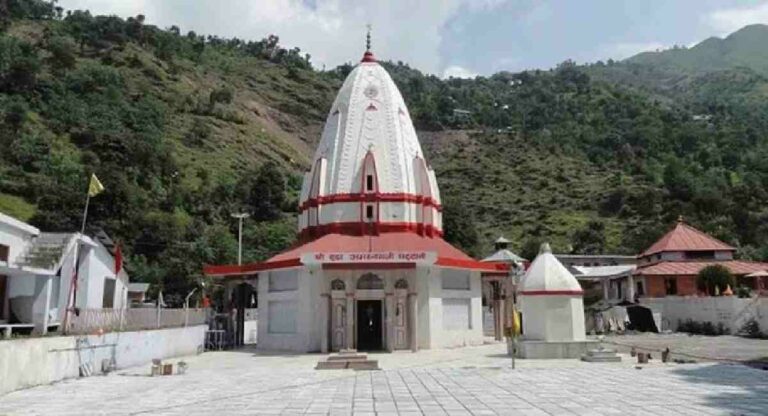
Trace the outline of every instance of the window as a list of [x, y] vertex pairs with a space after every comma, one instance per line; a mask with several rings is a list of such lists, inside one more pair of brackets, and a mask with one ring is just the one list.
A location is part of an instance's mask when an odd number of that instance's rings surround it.
[[715, 257], [715, 252], [713, 251], [687, 251], [689, 252], [685, 252], [685, 258], [688, 259], [714, 259]]
[[467, 298], [458, 299], [454, 298], [442, 299], [443, 319], [443, 329], [448, 330], [466, 330], [471, 329], [471, 300]]
[[269, 272], [269, 292], [294, 291], [298, 289], [298, 277], [295, 271], [290, 270], [286, 271]]
[[105, 278], [104, 280], [103, 293], [102, 308], [114, 308], [114, 302], [115, 288], [116, 280], [111, 278]]
[[642, 282], [639, 281], [635, 283], [637, 288], [636, 291], [636, 295], [639, 296], [643, 296], [645, 295], [644, 291], [644, 287]]
[[665, 278], [665, 283], [666, 295], [677, 295], [677, 279], [675, 278]]
[[442, 289], [447, 290], [470, 290], [470, 277], [469, 273], [460, 270], [448, 269], [442, 269], [441, 273], [442, 277]]
[[0, 261], [8, 262], [10, 249], [9, 246], [0, 244]]
[[373, 206], [371, 205], [367, 205], [366, 208], [366, 218], [370, 220], [371, 218], [372, 220], [374, 216], [373, 211]]
[[367, 175], [366, 178], [366, 191], [370, 192], [373, 191], [373, 175]]
[[297, 303], [294, 301], [269, 301], [268, 306], [268, 332], [274, 334], [290, 334], [296, 332], [296, 311]]

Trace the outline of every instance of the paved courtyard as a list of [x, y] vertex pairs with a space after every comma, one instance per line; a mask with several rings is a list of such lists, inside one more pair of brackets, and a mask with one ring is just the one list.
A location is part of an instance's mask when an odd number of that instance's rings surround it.
[[736, 364], [650, 364], [638, 370], [627, 356], [622, 364], [590, 364], [572, 360], [518, 360], [516, 369], [512, 370], [503, 345], [495, 344], [479, 347], [412, 353], [374, 354], [384, 371], [354, 372], [348, 370], [314, 371], [313, 366], [322, 355], [259, 354], [251, 350], [207, 353], [185, 359], [190, 367], [186, 375], [148, 377], [149, 366], [135, 368], [108, 375], [66, 381], [16, 392], [0, 397], [0, 415], [295, 415], [313, 414], [322, 415], [610, 415], [768, 415], [768, 372]]

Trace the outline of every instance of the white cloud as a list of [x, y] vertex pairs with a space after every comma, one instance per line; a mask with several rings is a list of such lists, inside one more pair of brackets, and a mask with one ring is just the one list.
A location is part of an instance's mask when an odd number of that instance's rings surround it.
[[758, 23], [768, 23], [768, 2], [763, 1], [748, 7], [744, 7], [716, 10], [704, 16], [704, 23], [717, 31], [719, 35], [727, 35], [747, 25]]
[[655, 51], [665, 49], [665, 45], [658, 42], [621, 42], [603, 46], [605, 47], [600, 48], [599, 55], [603, 59], [609, 59], [620, 60], [625, 59], [642, 52]]
[[281, 44], [288, 47], [297, 46], [312, 56], [312, 62], [319, 68], [326, 66], [330, 68], [345, 62], [356, 62], [364, 52], [366, 23], [373, 26], [372, 43], [374, 52], [379, 59], [407, 62], [416, 68], [433, 73], [441, 73], [440, 44], [442, 40], [442, 26], [464, 5], [473, 8], [497, 8], [504, 0], [423, 0], [416, 2], [405, 0], [382, 1], [374, 0], [336, 0], [318, 1], [312, 5], [300, 0], [218, 0], [61, 0], [60, 4], [66, 8], [87, 8], [99, 13], [117, 14], [125, 17], [141, 13], [146, 16], [148, 22], [164, 28], [174, 24], [184, 31], [193, 30], [198, 33], [255, 40], [274, 34], [279, 35]]
[[445, 68], [442, 76], [446, 79], [451, 77], [456, 78], [475, 78], [478, 74], [466, 68], [456, 65], [452, 65]]

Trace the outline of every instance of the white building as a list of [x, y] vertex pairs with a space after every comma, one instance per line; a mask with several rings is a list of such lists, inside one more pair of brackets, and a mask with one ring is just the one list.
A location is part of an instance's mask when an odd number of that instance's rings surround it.
[[557, 259], [551, 252], [549, 245], [544, 243], [540, 252], [527, 271], [520, 284], [519, 292], [523, 329], [523, 339], [521, 343], [520, 354], [522, 358], [577, 358], [584, 354], [591, 343], [586, 340], [583, 300], [583, 290], [575, 278]]
[[37, 333], [46, 333], [49, 328], [56, 328], [63, 322], [68, 296], [72, 291], [72, 278], [74, 274], [76, 245], [80, 244], [79, 254], [78, 281], [75, 306], [80, 309], [99, 308], [122, 308], [126, 306], [128, 276], [124, 270], [115, 275], [115, 259], [102, 242], [77, 233], [47, 233], [4, 214], [0, 213], [0, 328], [34, 328]]
[[362, 61], [347, 77], [332, 106], [310, 169], [305, 175], [301, 193], [298, 226], [299, 245], [262, 263], [239, 266], [207, 266], [205, 272], [212, 276], [233, 276], [227, 281], [247, 281], [258, 290], [258, 348], [266, 350], [331, 351], [346, 349], [373, 350], [394, 350], [474, 345], [483, 343], [481, 296], [481, 271], [497, 271], [497, 266], [476, 261], [443, 240], [441, 199], [434, 172], [426, 162], [403, 98], [386, 70], [375, 61], [372, 53], [366, 52]]

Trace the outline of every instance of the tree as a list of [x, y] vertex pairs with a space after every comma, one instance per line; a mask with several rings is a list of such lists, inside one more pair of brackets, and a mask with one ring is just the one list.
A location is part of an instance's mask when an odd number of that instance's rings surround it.
[[532, 261], [538, 256], [540, 249], [543, 240], [539, 238], [533, 237], [529, 237], [524, 241], [520, 251], [520, 256], [527, 260]]
[[76, 47], [72, 41], [68, 38], [59, 36], [55, 36], [48, 40], [47, 48], [51, 55], [49, 62], [54, 69], [61, 69], [66, 70], [74, 68], [77, 62], [76, 51]]
[[280, 218], [286, 199], [285, 192], [286, 182], [283, 174], [275, 162], [267, 162], [257, 171], [255, 179], [249, 190], [248, 202], [251, 207], [253, 220], [262, 221], [274, 220]]
[[464, 203], [457, 199], [446, 200], [443, 206], [443, 223], [444, 237], [446, 241], [457, 246], [470, 255], [474, 255], [478, 252], [479, 240], [479, 235], [473, 214]]
[[729, 286], [733, 287], [734, 278], [729, 269], [722, 265], [718, 264], [707, 266], [700, 270], [697, 276], [697, 283], [700, 289], [704, 290], [709, 295], [713, 295], [718, 292], [721, 293]]
[[604, 250], [606, 241], [605, 236], [605, 225], [602, 221], [592, 220], [594, 221], [589, 221], [585, 227], [574, 232], [571, 240], [572, 242], [574, 254], [601, 254]]

